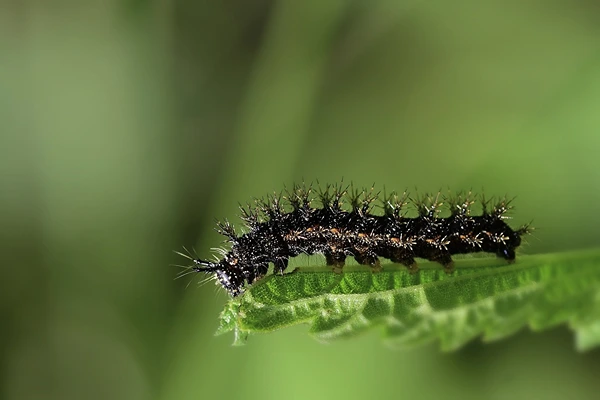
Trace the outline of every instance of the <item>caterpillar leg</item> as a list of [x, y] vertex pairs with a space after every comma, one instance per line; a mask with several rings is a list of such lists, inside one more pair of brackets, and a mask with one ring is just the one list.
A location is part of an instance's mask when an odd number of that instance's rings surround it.
[[274, 262], [274, 273], [277, 274], [283, 275], [286, 268], [288, 267], [288, 263], [289, 259], [287, 258], [277, 258]]
[[372, 268], [373, 272], [378, 272], [382, 270], [381, 264], [379, 259], [376, 254], [371, 252], [367, 251], [365, 252], [356, 252], [354, 257], [357, 262], [362, 265], [368, 265]]
[[417, 273], [419, 269], [418, 265], [412, 256], [407, 254], [402, 254], [400, 253], [395, 255], [390, 258], [390, 261], [401, 264], [407, 267], [407, 268], [411, 274]]
[[448, 274], [450, 274], [454, 272], [455, 266], [450, 254], [448, 253], [439, 253], [430, 258], [430, 261], [434, 261], [439, 263], [444, 267], [444, 271]]
[[266, 275], [269, 267], [269, 263], [266, 263], [262, 264], [256, 265], [254, 269], [248, 269], [243, 272], [243, 274], [245, 278], [248, 282], [250, 284], [260, 279]]
[[341, 273], [343, 268], [345, 264], [345, 260], [346, 256], [343, 252], [336, 252], [328, 251], [323, 253], [326, 258], [326, 262], [328, 266], [332, 266], [333, 271], [336, 273]]

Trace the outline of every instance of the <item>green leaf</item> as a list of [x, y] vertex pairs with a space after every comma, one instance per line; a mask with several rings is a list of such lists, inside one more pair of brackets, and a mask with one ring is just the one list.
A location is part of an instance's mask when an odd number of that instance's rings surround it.
[[317, 340], [326, 341], [353, 336], [372, 328], [382, 329], [385, 340], [395, 347], [409, 347], [439, 339], [443, 350], [454, 350], [480, 335], [484, 341], [498, 340], [510, 335], [527, 325], [536, 332], [566, 322], [575, 331], [577, 349], [587, 350], [600, 344], [600, 249], [586, 251], [520, 256], [515, 264], [508, 264], [496, 259], [466, 259], [457, 261], [457, 269], [450, 277], [436, 264], [423, 264], [417, 274], [411, 274], [405, 269], [393, 264], [384, 265], [384, 271], [377, 273], [355, 267], [336, 274], [321, 267], [319, 271], [303, 270], [281, 276], [270, 276], [255, 284], [243, 295], [230, 301], [221, 315], [221, 322], [218, 334], [235, 331], [235, 344], [243, 344], [250, 333], [268, 332], [288, 326], [304, 323], [310, 324], [310, 332]]

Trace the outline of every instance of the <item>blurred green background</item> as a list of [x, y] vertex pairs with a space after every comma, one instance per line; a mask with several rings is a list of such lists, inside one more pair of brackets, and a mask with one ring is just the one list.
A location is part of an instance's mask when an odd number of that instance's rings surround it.
[[595, 398], [600, 388], [600, 351], [576, 354], [571, 334], [565, 326], [538, 335], [527, 331], [496, 344], [473, 343], [453, 354], [441, 354], [435, 344], [409, 351], [393, 351], [383, 346], [376, 332], [351, 340], [325, 345], [311, 339], [303, 326], [251, 337], [247, 347], [231, 348], [232, 336], [212, 337], [227, 296], [211, 284], [200, 287], [186, 279], [173, 280], [178, 270], [168, 264], [183, 262], [171, 250], [194, 246], [203, 258], [223, 240], [213, 230], [214, 218], [236, 220], [237, 204], [300, 180], [384, 185], [391, 189], [484, 189], [486, 194], [517, 195], [513, 224], [533, 221], [537, 229], [522, 251], [529, 254], [597, 246], [600, 207], [600, 111], [600, 8], [595, 1], [539, 0], [511, 1], [326, 1], [58, 0], [0, 1], [0, 163], [2, 174], [0, 205], [2, 276], [0, 283], [0, 397], [10, 399], [159, 399], [462, 398]]

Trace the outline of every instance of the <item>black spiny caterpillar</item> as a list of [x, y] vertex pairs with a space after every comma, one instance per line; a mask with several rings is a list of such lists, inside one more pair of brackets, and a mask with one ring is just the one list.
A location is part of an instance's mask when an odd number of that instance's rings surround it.
[[[245, 284], [251, 284], [268, 274], [269, 263], [274, 263], [274, 273], [283, 273], [287, 267], [289, 258], [302, 254], [324, 254], [328, 265], [340, 273], [347, 256], [353, 256], [358, 263], [371, 266], [375, 271], [380, 269], [380, 257], [405, 265], [412, 273], [417, 271], [416, 257], [440, 263], [449, 274], [454, 269], [452, 255], [481, 252], [492, 253], [513, 263], [516, 249], [521, 244], [521, 236], [528, 232], [528, 225], [514, 231], [504, 222], [510, 201], [500, 199], [490, 209], [490, 202], [481, 196], [482, 215], [471, 216], [471, 206], [477, 201], [471, 193], [443, 196], [439, 195], [412, 199], [405, 193], [401, 196], [394, 193], [381, 199], [383, 214], [379, 215], [372, 214], [373, 204], [380, 196], [371, 189], [358, 191], [337, 185], [328, 185], [315, 191], [303, 184], [294, 186], [283, 194], [268, 196], [266, 200], [257, 200], [253, 206], [241, 207], [242, 217], [249, 230], [240, 236], [229, 222], [218, 223], [218, 232], [226, 236], [231, 245], [230, 249], [221, 251], [222, 259], [212, 262], [193, 258], [192, 271], [212, 273], [231, 296], [243, 294]], [[419, 216], [406, 217], [405, 206], [415, 207]], [[450, 216], [439, 216], [442, 204], [446, 202]], [[313, 202], [318, 199], [322, 208], [313, 207]], [[344, 208], [346, 201], [351, 207]]]

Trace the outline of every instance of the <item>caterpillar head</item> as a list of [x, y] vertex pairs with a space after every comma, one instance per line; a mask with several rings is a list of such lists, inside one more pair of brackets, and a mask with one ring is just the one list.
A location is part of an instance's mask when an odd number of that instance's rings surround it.
[[225, 290], [233, 297], [240, 295], [243, 291], [245, 276], [237, 269], [231, 267], [224, 258], [220, 263], [217, 263], [196, 259], [193, 260], [195, 265], [192, 269], [197, 272], [214, 273], [218, 281]]

